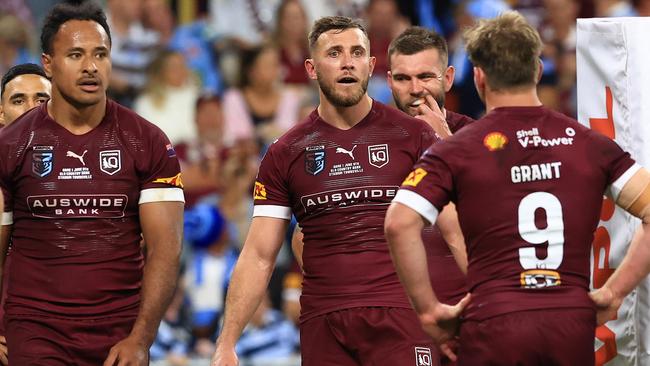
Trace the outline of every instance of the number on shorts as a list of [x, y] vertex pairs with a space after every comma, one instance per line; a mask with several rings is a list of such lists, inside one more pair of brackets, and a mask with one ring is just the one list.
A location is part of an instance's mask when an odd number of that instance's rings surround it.
[[[519, 257], [521, 265], [525, 269], [556, 269], [561, 265], [563, 258], [564, 232], [564, 225], [562, 211], [562, 206], [558, 198], [552, 194], [545, 192], [534, 192], [524, 197], [519, 204], [518, 213], [518, 225], [520, 236], [527, 242], [536, 245], [548, 243], [547, 258], [541, 259], [537, 256], [535, 246], [524, 247], [519, 249]], [[537, 228], [535, 221], [535, 213], [539, 208], [545, 211], [547, 224], [545, 228]]]

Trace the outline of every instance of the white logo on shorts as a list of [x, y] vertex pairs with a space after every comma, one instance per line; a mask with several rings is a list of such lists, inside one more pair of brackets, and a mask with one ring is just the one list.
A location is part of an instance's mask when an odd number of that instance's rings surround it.
[[416, 365], [417, 366], [432, 366], [432, 357], [430, 348], [424, 347], [415, 347]]

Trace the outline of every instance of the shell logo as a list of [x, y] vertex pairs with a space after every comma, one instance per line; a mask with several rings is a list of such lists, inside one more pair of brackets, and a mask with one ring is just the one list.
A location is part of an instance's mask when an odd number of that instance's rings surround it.
[[484, 137], [483, 143], [489, 151], [495, 151], [502, 150], [508, 142], [508, 138], [503, 134], [499, 132], [492, 132]]

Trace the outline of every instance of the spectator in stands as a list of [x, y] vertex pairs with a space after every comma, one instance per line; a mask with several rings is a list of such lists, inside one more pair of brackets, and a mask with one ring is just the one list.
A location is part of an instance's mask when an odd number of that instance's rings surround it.
[[4, 75], [12, 66], [25, 63], [33, 63], [40, 64], [39, 60], [30, 53], [28, 42], [29, 40], [26, 25], [18, 17], [11, 15], [0, 15], [0, 75]]
[[368, 23], [368, 33], [370, 41], [370, 52], [377, 60], [368, 88], [369, 95], [375, 99], [385, 103], [390, 103], [392, 100], [392, 95], [386, 81], [385, 74], [389, 71], [387, 53], [390, 42], [408, 26], [408, 20], [400, 14], [397, 4], [395, 0], [370, 0], [366, 9], [366, 15]]
[[188, 259], [186, 271], [183, 277], [182, 283], [190, 308], [191, 330], [194, 338], [195, 352], [202, 357], [206, 357], [212, 354], [219, 323], [223, 310], [225, 296], [231, 273], [238, 256], [238, 251], [232, 243], [227, 221], [216, 206], [209, 204], [197, 204], [193, 208], [186, 210], [185, 216], [184, 233], [186, 241], [192, 245], [193, 252]]
[[296, 356], [299, 345], [299, 334], [297, 328], [291, 321], [287, 320], [281, 312], [270, 307], [270, 300], [267, 293], [262, 300], [242, 334], [236, 345], [236, 351], [242, 363], [258, 366], [264, 366], [290, 360], [291, 356]]
[[277, 49], [269, 45], [263, 45], [244, 51], [241, 56], [240, 75], [240, 87], [230, 89], [224, 94], [223, 103], [225, 123], [224, 142], [227, 146], [231, 146], [239, 140], [250, 140], [258, 142], [259, 146], [263, 147], [273, 141], [297, 122], [301, 103], [301, 95], [295, 91], [287, 88], [279, 81], [280, 73], [279, 55]]
[[162, 129], [173, 144], [192, 141], [197, 138], [195, 120], [195, 110], [199, 92], [198, 88], [181, 54], [174, 51], [165, 50], [158, 55], [147, 69], [148, 80], [143, 92], [135, 101], [134, 108], [136, 112]]
[[304, 66], [304, 62], [309, 56], [308, 42], [307, 41], [308, 29], [307, 16], [304, 8], [299, 0], [283, 0], [278, 7], [276, 13], [276, 22], [274, 34], [274, 42], [280, 52], [280, 59], [282, 67], [282, 76], [283, 80], [286, 84], [297, 85], [306, 85], [310, 83]]
[[107, 0], [107, 14], [112, 36], [112, 44], [111, 53], [113, 70], [111, 76], [109, 94], [114, 100], [128, 107], [132, 105], [135, 98], [140, 92], [146, 83], [146, 69], [157, 53], [160, 47], [160, 37], [157, 32], [145, 29], [141, 24], [143, 4], [141, 0]]

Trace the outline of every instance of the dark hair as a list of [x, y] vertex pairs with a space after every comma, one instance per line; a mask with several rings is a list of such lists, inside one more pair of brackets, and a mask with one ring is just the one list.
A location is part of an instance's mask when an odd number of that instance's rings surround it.
[[25, 63], [11, 67], [4, 75], [1, 82], [0, 89], [0, 97], [4, 93], [5, 87], [10, 81], [19, 76], [28, 74], [32, 74], [41, 76], [47, 79], [47, 77], [43, 69], [38, 65], [31, 63]]
[[446, 41], [440, 34], [422, 27], [416, 26], [408, 28], [390, 43], [388, 50], [388, 56], [389, 68], [391, 57], [394, 54], [412, 55], [428, 49], [435, 49], [438, 51], [443, 67], [446, 67], [448, 63], [448, 49]]
[[62, 25], [68, 21], [73, 20], [84, 20], [93, 21], [101, 25], [107, 34], [112, 45], [111, 35], [105, 14], [101, 7], [92, 1], [69, 1], [55, 5], [45, 19], [40, 38], [42, 50], [45, 54], [51, 54], [53, 40]]
[[314, 24], [308, 37], [310, 50], [313, 50], [320, 35], [331, 30], [337, 30], [342, 31], [353, 28], [360, 29], [368, 40], [368, 34], [366, 29], [361, 20], [351, 18], [342, 16], [330, 16], [318, 19]]
[[257, 60], [265, 51], [270, 50], [275, 50], [274, 46], [270, 44], [262, 44], [246, 49], [242, 50], [240, 55], [239, 76], [238, 85], [242, 88], [249, 86], [251, 81], [249, 75], [254, 65]]

